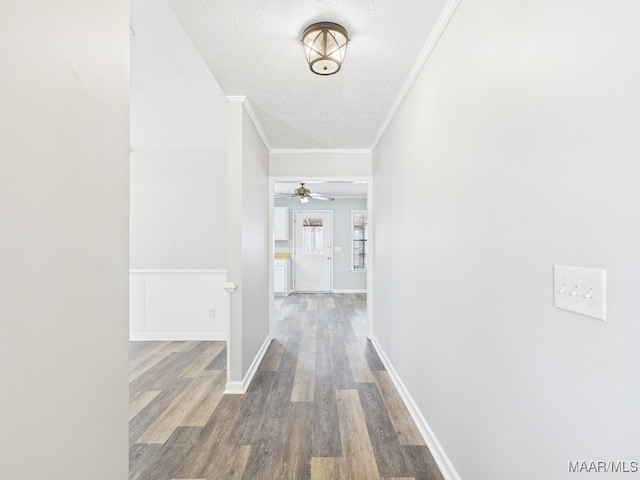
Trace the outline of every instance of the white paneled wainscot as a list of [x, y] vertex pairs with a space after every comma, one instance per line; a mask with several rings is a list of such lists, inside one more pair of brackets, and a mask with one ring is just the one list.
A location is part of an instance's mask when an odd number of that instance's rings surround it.
[[223, 288], [227, 280], [227, 270], [130, 270], [130, 340], [228, 340], [228, 298]]

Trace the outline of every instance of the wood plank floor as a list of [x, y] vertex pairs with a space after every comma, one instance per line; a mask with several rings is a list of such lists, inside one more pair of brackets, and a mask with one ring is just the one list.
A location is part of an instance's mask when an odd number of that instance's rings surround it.
[[276, 335], [246, 395], [223, 395], [226, 379], [226, 345], [222, 342], [132, 342], [130, 348], [130, 480], [270, 480], [279, 479], [302, 480], [444, 480], [375, 350], [366, 339], [366, 296], [362, 294], [297, 294], [275, 300]]

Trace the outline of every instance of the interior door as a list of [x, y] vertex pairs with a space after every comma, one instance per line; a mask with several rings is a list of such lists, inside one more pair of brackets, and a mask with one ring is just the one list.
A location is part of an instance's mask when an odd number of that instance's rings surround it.
[[294, 272], [295, 292], [331, 292], [332, 258], [332, 211], [307, 211], [295, 211], [294, 218], [295, 237], [294, 242]]

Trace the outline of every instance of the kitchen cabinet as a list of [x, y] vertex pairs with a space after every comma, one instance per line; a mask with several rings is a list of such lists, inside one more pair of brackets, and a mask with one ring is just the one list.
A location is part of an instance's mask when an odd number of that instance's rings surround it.
[[285, 241], [289, 239], [289, 209], [286, 207], [275, 207], [274, 222], [274, 241]]
[[289, 295], [289, 259], [274, 259], [274, 293], [280, 295]]
[[275, 260], [273, 267], [273, 292], [277, 295], [286, 295], [290, 292], [287, 291], [287, 279], [288, 275], [287, 260]]

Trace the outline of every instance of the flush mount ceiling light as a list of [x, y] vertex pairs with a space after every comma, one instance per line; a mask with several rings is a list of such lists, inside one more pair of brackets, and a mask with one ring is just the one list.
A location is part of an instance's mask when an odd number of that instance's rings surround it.
[[346, 48], [349, 40], [345, 29], [341, 26], [337, 24], [328, 22], [322, 22], [308, 26], [304, 32], [302, 40], [304, 46], [306, 59], [309, 64], [311, 71], [319, 75], [331, 75], [339, 71], [346, 54]]

